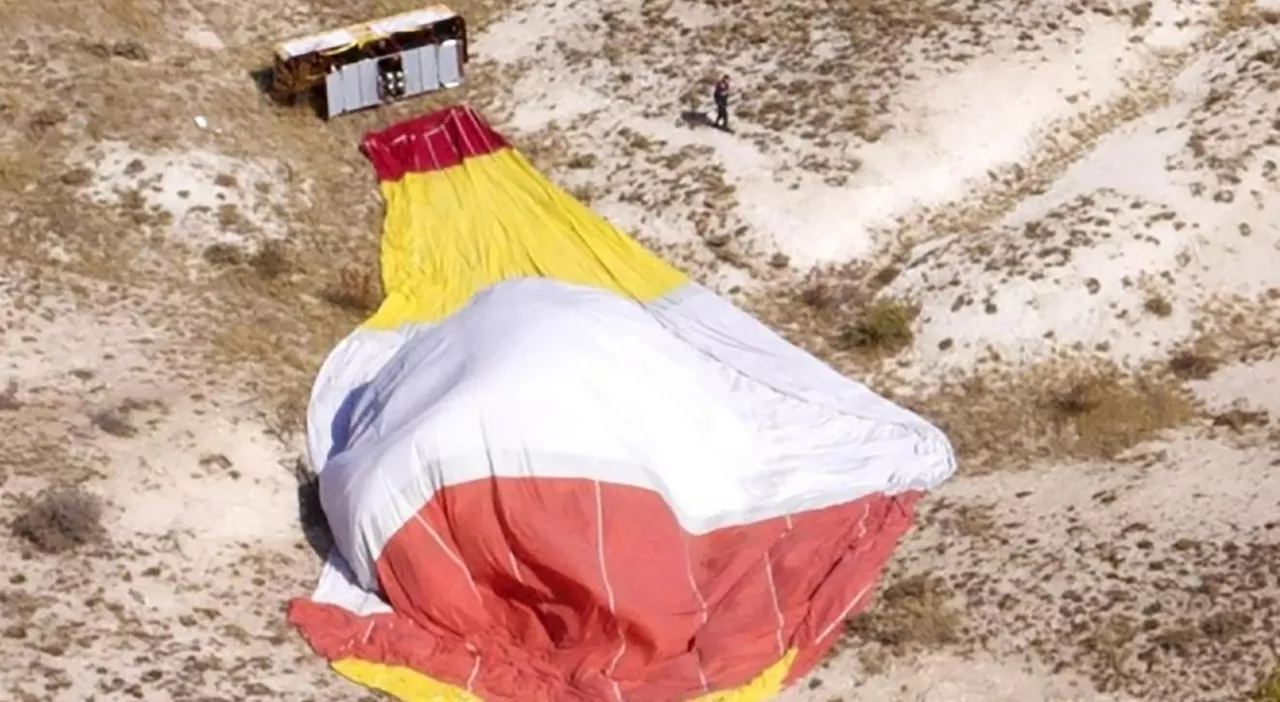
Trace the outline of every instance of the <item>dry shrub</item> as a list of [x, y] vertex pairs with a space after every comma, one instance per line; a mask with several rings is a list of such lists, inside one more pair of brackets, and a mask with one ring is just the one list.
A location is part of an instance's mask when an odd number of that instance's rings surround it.
[[91, 419], [93, 425], [105, 433], [120, 438], [132, 438], [138, 434], [138, 430], [131, 420], [129, 410], [120, 408], [107, 408], [94, 413]]
[[1173, 312], [1173, 308], [1172, 304], [1165, 296], [1157, 294], [1152, 294], [1144, 300], [1144, 309], [1149, 313], [1160, 318], [1165, 318], [1170, 316]]
[[596, 167], [598, 163], [598, 158], [595, 154], [587, 153], [585, 154], [577, 154], [569, 158], [566, 164], [567, 168], [576, 170], [589, 169]]
[[203, 259], [210, 264], [219, 267], [235, 266], [241, 264], [244, 259], [243, 251], [235, 245], [223, 243], [215, 243], [205, 248], [203, 252]]
[[10, 379], [4, 389], [0, 391], [0, 411], [15, 411], [23, 408], [23, 403], [17, 398], [18, 390], [18, 383], [14, 380]]
[[138, 435], [139, 431], [133, 420], [136, 412], [159, 409], [164, 405], [155, 401], [143, 400], [135, 398], [128, 398], [115, 405], [95, 412], [91, 417], [91, 423], [97, 428], [107, 434], [121, 438], [131, 438]]
[[106, 535], [101, 525], [103, 502], [96, 496], [76, 488], [46, 492], [30, 504], [12, 523], [12, 531], [19, 537], [27, 541], [40, 551], [47, 553], [61, 553], [99, 540]]
[[326, 301], [338, 307], [363, 314], [369, 314], [376, 310], [382, 300], [383, 295], [380, 282], [375, 272], [354, 267], [347, 267], [341, 270], [337, 284], [325, 290], [322, 296]]
[[846, 301], [839, 286], [823, 281], [813, 281], [802, 288], [799, 298], [805, 305], [818, 311], [828, 311], [837, 309]]
[[902, 269], [895, 265], [889, 265], [876, 272], [870, 279], [870, 285], [877, 290], [886, 287], [895, 281], [901, 273]]
[[1257, 27], [1268, 22], [1262, 13], [1258, 12], [1251, 0], [1226, 0], [1218, 13], [1216, 30], [1222, 35], [1239, 30]]
[[292, 259], [285, 244], [277, 239], [263, 243], [251, 256], [246, 257], [246, 252], [240, 247], [232, 244], [218, 243], [206, 247], [202, 253], [204, 260], [211, 265], [222, 268], [236, 267], [245, 264], [263, 280], [273, 280], [293, 270]]
[[1187, 423], [1199, 415], [1196, 401], [1177, 379], [1160, 370], [1126, 371], [1105, 360], [1087, 361], [1054, 361], [1020, 371], [975, 373], [946, 382], [938, 392], [909, 403], [917, 412], [933, 420], [947, 433], [961, 459], [976, 459], [970, 469], [985, 470], [1023, 465], [1032, 459], [1050, 457], [1083, 460], [1116, 458], [1129, 449]]
[[1265, 427], [1271, 422], [1270, 415], [1265, 409], [1251, 409], [1245, 406], [1237, 406], [1212, 415], [1212, 426], [1226, 428], [1236, 433], [1242, 433], [1251, 428]]
[[264, 243], [250, 259], [249, 264], [256, 273], [264, 280], [274, 279], [292, 270], [292, 264], [288, 251], [283, 242], [273, 240]]
[[856, 641], [877, 643], [897, 655], [924, 650], [936, 649], [957, 640], [963, 622], [959, 612], [951, 606], [951, 591], [943, 579], [927, 574], [918, 574], [898, 581], [886, 588], [875, 605], [865, 613], [846, 623], [846, 635]]
[[1152, 14], [1152, 2], [1145, 0], [1132, 7], [1130, 19], [1132, 27], [1136, 28], [1144, 26], [1150, 21]]
[[919, 313], [918, 307], [893, 299], [882, 299], [872, 303], [862, 310], [853, 322], [842, 329], [834, 343], [837, 348], [862, 350], [884, 355], [893, 355], [910, 346], [914, 339], [913, 324]]
[[1251, 694], [1250, 699], [1254, 702], [1280, 702], [1280, 663], [1276, 663], [1269, 672], [1260, 679]]
[[820, 267], [809, 271], [794, 298], [785, 300], [793, 305], [796, 301], [805, 309], [818, 313], [829, 319], [829, 313], [833, 313], [865, 303], [873, 287], [862, 282], [862, 272], [852, 266], [847, 265], [836, 267]]
[[999, 530], [993, 504], [953, 504], [942, 498], [933, 498], [930, 510], [921, 520], [922, 524], [936, 525], [942, 533], [972, 539], [983, 539], [996, 535]]
[[1219, 363], [1215, 358], [1207, 354], [1191, 349], [1185, 349], [1177, 352], [1170, 357], [1168, 364], [1170, 371], [1179, 378], [1186, 380], [1203, 380], [1208, 378], [1218, 369]]

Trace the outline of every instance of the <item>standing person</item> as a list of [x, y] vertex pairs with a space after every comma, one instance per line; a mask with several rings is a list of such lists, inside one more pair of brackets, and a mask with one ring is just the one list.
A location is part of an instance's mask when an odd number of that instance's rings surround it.
[[729, 131], [729, 113], [728, 108], [730, 85], [728, 75], [723, 75], [716, 83], [713, 90], [713, 98], [716, 109], [716, 116], [713, 126]]

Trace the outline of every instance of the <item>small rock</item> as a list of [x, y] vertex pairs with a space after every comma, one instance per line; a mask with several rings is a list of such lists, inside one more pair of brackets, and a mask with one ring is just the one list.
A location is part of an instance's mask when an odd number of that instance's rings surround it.
[[110, 47], [101, 42], [85, 42], [80, 47], [91, 56], [98, 59], [108, 59], [111, 54]]
[[60, 182], [67, 186], [76, 187], [80, 187], [85, 185], [92, 179], [92, 173], [88, 168], [81, 167], [63, 173], [60, 177]]
[[230, 468], [233, 464], [231, 460], [226, 455], [218, 453], [202, 455], [199, 460], [199, 464], [203, 467], [210, 468], [225, 469]]
[[782, 253], [775, 253], [768, 262], [771, 267], [779, 269], [787, 267], [790, 263], [790, 257]]
[[124, 40], [113, 43], [110, 47], [110, 52], [113, 56], [127, 60], [140, 62], [149, 61], [149, 53], [143, 45], [135, 40]]

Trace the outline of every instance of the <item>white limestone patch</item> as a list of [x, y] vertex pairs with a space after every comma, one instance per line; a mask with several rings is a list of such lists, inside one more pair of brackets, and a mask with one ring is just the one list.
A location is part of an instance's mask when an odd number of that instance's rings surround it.
[[94, 174], [84, 190], [84, 196], [96, 202], [145, 213], [144, 224], [169, 233], [180, 240], [195, 245], [206, 245], [217, 242], [238, 243], [283, 235], [284, 224], [276, 209], [284, 197], [283, 185], [287, 180], [287, 169], [275, 160], [244, 161], [202, 150], [143, 152], [120, 140], [96, 143], [74, 157], [73, 164], [90, 168]]

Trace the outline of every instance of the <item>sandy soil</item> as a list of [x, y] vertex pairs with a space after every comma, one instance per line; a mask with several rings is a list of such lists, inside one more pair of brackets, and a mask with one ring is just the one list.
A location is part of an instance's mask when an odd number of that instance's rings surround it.
[[[843, 650], [783, 698], [794, 702], [1244, 701], [1275, 664], [1274, 631], [1280, 624], [1280, 361], [1280, 77], [1280, 7], [1272, 1], [850, 3], [836, 7], [763, 0], [738, 1], [474, 0], [457, 3], [477, 31], [469, 87], [450, 96], [477, 105], [548, 173], [622, 227], [846, 371], [942, 423], [963, 455], [961, 474], [926, 502], [870, 613], [852, 624]], [[320, 567], [296, 475], [307, 386], [324, 354], [363, 314], [361, 299], [331, 293], [373, 270], [380, 207], [369, 171], [354, 148], [362, 132], [430, 106], [426, 99], [324, 125], [303, 110], [268, 106], [248, 78], [275, 40], [410, 6], [384, 1], [105, 0], [92, 6], [52, 0], [0, 6], [0, 23], [12, 29], [0, 82], [0, 293], [1, 522], [11, 528], [45, 490], [74, 487], [101, 498], [103, 533], [79, 549], [48, 555], [5, 528], [0, 576], [0, 690], [12, 700], [374, 700], [327, 671], [283, 622], [286, 598], [309, 592]], [[737, 89], [734, 136], [696, 126], [713, 76], [728, 71]], [[875, 306], [909, 314], [887, 343], [863, 344]]]

